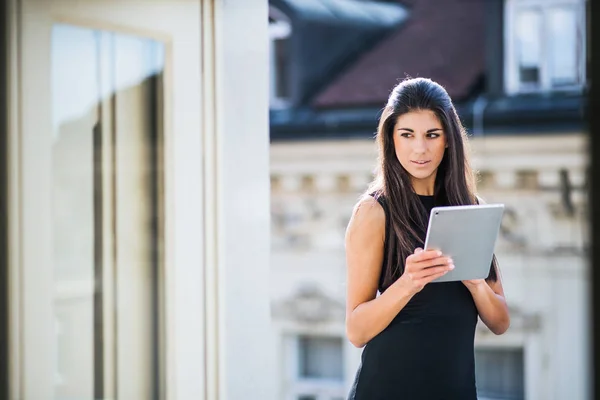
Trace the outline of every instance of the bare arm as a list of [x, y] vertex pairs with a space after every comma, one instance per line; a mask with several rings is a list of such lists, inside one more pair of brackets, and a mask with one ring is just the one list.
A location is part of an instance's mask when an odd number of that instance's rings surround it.
[[[497, 281], [478, 280], [462, 281], [469, 290], [473, 298], [480, 317], [483, 322], [494, 334], [499, 335], [504, 333], [510, 327], [510, 317], [505, 297], [499, 268], [496, 269]], [[487, 204], [484, 200], [478, 196], [478, 204]]]
[[496, 271], [497, 279], [495, 282], [483, 280], [464, 281], [465, 286], [469, 289], [473, 298], [480, 317], [483, 322], [491, 331], [497, 335], [503, 334], [510, 327], [510, 318], [508, 308], [506, 303], [499, 269]]
[[432, 280], [444, 274], [453, 268], [449, 260], [436, 251], [423, 252], [420, 248], [406, 260], [405, 273], [380, 296], [376, 298], [383, 257], [385, 234], [385, 211], [375, 199], [369, 197], [360, 201], [355, 208], [346, 233], [347, 288], [346, 325], [347, 336], [353, 345], [361, 347], [386, 328], [413, 296]]

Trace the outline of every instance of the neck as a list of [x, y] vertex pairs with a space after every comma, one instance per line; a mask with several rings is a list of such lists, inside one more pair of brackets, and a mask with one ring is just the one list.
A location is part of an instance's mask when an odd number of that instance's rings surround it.
[[434, 190], [435, 176], [434, 178], [427, 181], [421, 180], [417, 180], [413, 179], [413, 188], [416, 194], [423, 196], [433, 196], [434, 194]]

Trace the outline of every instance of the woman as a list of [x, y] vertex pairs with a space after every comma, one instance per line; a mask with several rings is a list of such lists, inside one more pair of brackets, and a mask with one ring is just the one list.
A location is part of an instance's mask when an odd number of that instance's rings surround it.
[[474, 355], [474, 334], [478, 316], [494, 334], [503, 334], [509, 326], [509, 317], [497, 264], [494, 257], [488, 279], [428, 284], [454, 268], [452, 260], [438, 252], [422, 250], [430, 209], [435, 206], [477, 204], [474, 179], [467, 155], [467, 138], [451, 100], [444, 88], [431, 80], [419, 78], [404, 80], [393, 89], [380, 120], [377, 136], [379, 151], [378, 174], [367, 193], [356, 205], [346, 233], [347, 283], [347, 304], [346, 327], [348, 339], [357, 347], [363, 347], [362, 362], [349, 397], [353, 400], [407, 400], [476, 399]]

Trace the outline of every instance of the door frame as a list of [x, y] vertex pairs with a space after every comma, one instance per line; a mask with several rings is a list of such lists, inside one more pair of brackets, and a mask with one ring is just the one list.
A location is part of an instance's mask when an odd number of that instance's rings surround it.
[[7, 113], [6, 148], [7, 156], [4, 162], [6, 170], [6, 197], [7, 204], [6, 245], [10, 251], [6, 252], [7, 270], [7, 295], [8, 326], [7, 333], [8, 337], [7, 382], [8, 398], [12, 400], [20, 398], [22, 392], [21, 371], [21, 342], [19, 337], [20, 311], [19, 267], [20, 244], [18, 227], [20, 219], [20, 191], [18, 174], [15, 170], [15, 166], [18, 161], [19, 139], [18, 135], [19, 125], [18, 108], [20, 84], [18, 53], [19, 36], [18, 29], [18, 19], [19, 7], [18, 0], [10, 0], [5, 2], [7, 23], [5, 28], [8, 32], [7, 48], [6, 73], [8, 84], [5, 94], [7, 98], [6, 109]]
[[[196, 154], [197, 158], [183, 157], [181, 164], [165, 163], [165, 194], [175, 192], [175, 198], [165, 199], [166, 270], [163, 283], [166, 320], [164, 325], [166, 357], [164, 366], [168, 400], [243, 398], [249, 393], [266, 400], [274, 400], [278, 397], [272, 378], [275, 371], [274, 342], [270, 319], [269, 288], [270, 210], [268, 88], [268, 2], [264, 0], [192, 0], [198, 2], [199, 67], [182, 66], [172, 73], [164, 73], [168, 85], [188, 74], [198, 77], [198, 83], [187, 82], [198, 90], [196, 114], [187, 118], [200, 118], [200, 131], [190, 130], [184, 122], [174, 124], [168, 104], [173, 104], [171, 94], [166, 92], [165, 139], [183, 134], [196, 141], [190, 144], [165, 143], [165, 156], [171, 156], [174, 145], [185, 154]], [[23, 214], [28, 208], [24, 194], [22, 149], [27, 138], [20, 134], [26, 121], [21, 105], [28, 90], [22, 79], [24, 66], [22, 20], [23, 0], [8, 0], [10, 21], [9, 108], [9, 240], [10, 358], [10, 399], [22, 399], [28, 389], [23, 358], [26, 348], [22, 338], [23, 312], [25, 308], [22, 263], [24, 254]], [[93, 18], [83, 18], [78, 21], [91, 28], [118, 30], [124, 33], [139, 33], [120, 29], [128, 26], [112, 20], [105, 24]], [[194, 223], [202, 227], [200, 237], [188, 237], [186, 227]], [[186, 184], [193, 184], [198, 179], [203, 185], [197, 190], [186, 190]], [[60, 18], [57, 22], [78, 22], [71, 18]], [[192, 252], [193, 257], [187, 258], [182, 249]]]
[[7, 158], [9, 153], [8, 148], [8, 113], [9, 109], [8, 76], [10, 29], [8, 22], [10, 21], [9, 7], [6, 1], [0, 6], [3, 18], [0, 33], [0, 153], [0, 253], [0, 398], [9, 398], [9, 392], [9, 331], [9, 301], [8, 264], [9, 258], [8, 253], [9, 249], [8, 244], [8, 165]]
[[[203, 237], [202, 179], [194, 179], [202, 176], [202, 117], [198, 111], [201, 107], [200, 55], [201, 51], [199, 19], [201, 0], [188, 0], [175, 4], [159, 3], [145, 4], [132, 2], [131, 8], [109, 7], [101, 0], [90, 0], [75, 7], [66, 0], [12, 0], [12, 46], [18, 62], [11, 69], [12, 92], [11, 100], [12, 110], [10, 174], [11, 184], [10, 215], [19, 216], [11, 219], [10, 235], [11, 301], [11, 398], [47, 398], [52, 394], [54, 366], [52, 323], [52, 254], [49, 243], [51, 224], [49, 163], [51, 159], [50, 140], [51, 135], [50, 46], [49, 30], [56, 22], [141, 36], [162, 42], [165, 47], [164, 92], [164, 163], [165, 267], [160, 273], [159, 292], [160, 309], [167, 311], [160, 328], [162, 335], [159, 353], [166, 355], [158, 367], [163, 384], [158, 398], [197, 398], [205, 389], [204, 337], [203, 248], [196, 243]], [[196, 379], [190, 381], [182, 371], [195, 371]], [[185, 241], [172, 238], [192, 237]], [[167, 12], [172, 18], [162, 18]]]

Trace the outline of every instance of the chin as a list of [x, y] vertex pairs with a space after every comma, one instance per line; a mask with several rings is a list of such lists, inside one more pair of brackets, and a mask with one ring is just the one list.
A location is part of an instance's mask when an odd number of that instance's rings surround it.
[[412, 177], [413, 179], [422, 180], [426, 180], [432, 177], [433, 173], [433, 172], [416, 171], [414, 172], [409, 171], [409, 173]]

